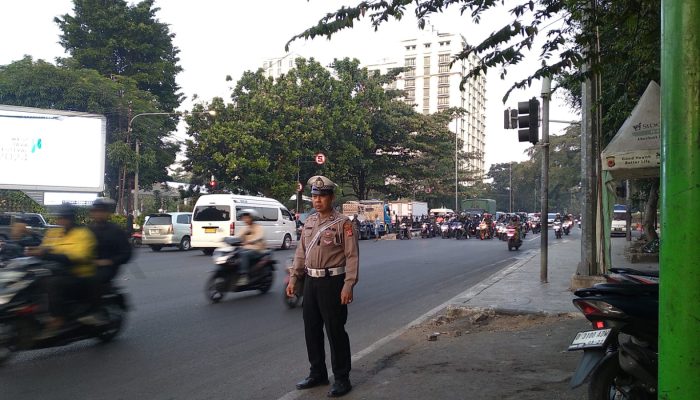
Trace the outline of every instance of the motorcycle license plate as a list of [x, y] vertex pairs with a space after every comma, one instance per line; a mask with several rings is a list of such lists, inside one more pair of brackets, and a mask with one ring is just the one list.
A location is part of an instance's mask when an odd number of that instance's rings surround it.
[[205, 227], [204, 229], [205, 233], [216, 233], [217, 228], [215, 227]]
[[568, 349], [570, 351], [574, 350], [578, 350], [590, 348], [600, 348], [604, 346], [607, 339], [612, 329], [603, 329], [601, 330], [587, 331], [578, 333], [571, 344]]

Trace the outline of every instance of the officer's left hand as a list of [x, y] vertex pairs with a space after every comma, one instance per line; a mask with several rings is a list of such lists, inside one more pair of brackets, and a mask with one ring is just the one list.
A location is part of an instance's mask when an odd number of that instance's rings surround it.
[[353, 300], [353, 293], [352, 288], [343, 288], [341, 292], [341, 304], [345, 305], [350, 304]]

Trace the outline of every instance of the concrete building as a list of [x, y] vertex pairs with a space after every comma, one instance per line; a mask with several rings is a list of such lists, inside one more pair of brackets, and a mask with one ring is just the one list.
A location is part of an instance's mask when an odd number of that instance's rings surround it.
[[390, 68], [405, 67], [411, 69], [401, 74], [394, 87], [406, 91], [405, 101], [414, 105], [415, 110], [427, 114], [453, 107], [462, 107], [468, 112], [450, 124], [450, 130], [457, 132], [458, 136], [463, 142], [463, 150], [474, 157], [460, 169], [467, 185], [472, 180], [482, 180], [486, 171], [484, 158], [485, 144], [486, 84], [484, 76], [468, 80], [465, 84], [464, 92], [460, 90], [460, 82], [477, 63], [476, 55], [466, 60], [460, 60], [450, 66], [453, 56], [461, 52], [467, 43], [463, 35], [443, 33], [429, 27], [414, 38], [401, 41], [401, 60], [386, 59], [366, 66], [370, 71], [374, 70], [385, 74]]
[[264, 61], [262, 68], [264, 70], [265, 76], [274, 78], [275, 79], [279, 78], [281, 75], [286, 74], [292, 69], [295, 68], [295, 60], [300, 56], [295, 53], [288, 53], [283, 56], [275, 58], [271, 58]]

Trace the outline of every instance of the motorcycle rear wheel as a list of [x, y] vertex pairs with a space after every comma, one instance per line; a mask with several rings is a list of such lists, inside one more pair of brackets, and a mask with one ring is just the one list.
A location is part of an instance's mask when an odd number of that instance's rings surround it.
[[0, 323], [0, 365], [1, 365], [8, 361], [11, 357], [13, 352], [13, 348], [10, 343], [10, 335], [12, 331], [12, 326], [7, 323]]
[[207, 281], [206, 288], [206, 295], [208, 300], [213, 304], [218, 303], [224, 298], [225, 292], [223, 289], [223, 285], [225, 284], [225, 278], [218, 276], [213, 276]]
[[109, 322], [97, 334], [97, 338], [103, 343], [107, 343], [113, 340], [121, 331], [123, 327], [125, 318], [125, 312], [118, 304], [108, 304], [103, 307], [103, 310], [106, 315]]
[[628, 387], [624, 388], [619, 387], [619, 382], [632, 379], [622, 370], [619, 364], [619, 360], [617, 356], [613, 356], [605, 359], [591, 374], [588, 389], [588, 400], [630, 400], [633, 398], [637, 399], [639, 397], [631, 397], [627, 396], [631, 388]]

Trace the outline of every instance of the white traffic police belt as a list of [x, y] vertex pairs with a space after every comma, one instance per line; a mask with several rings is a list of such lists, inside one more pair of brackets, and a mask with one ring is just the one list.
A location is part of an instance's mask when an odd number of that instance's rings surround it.
[[347, 271], [345, 267], [337, 267], [333, 268], [306, 268], [306, 274], [311, 277], [318, 278], [330, 276], [334, 276], [343, 274]]

